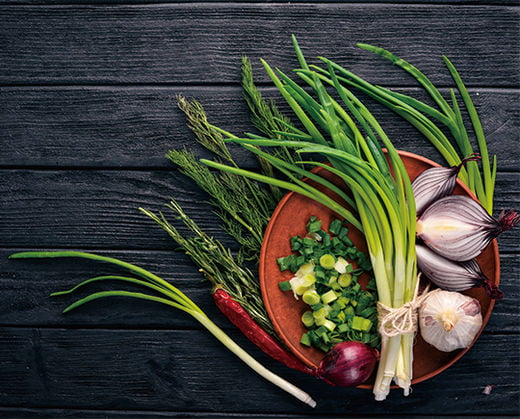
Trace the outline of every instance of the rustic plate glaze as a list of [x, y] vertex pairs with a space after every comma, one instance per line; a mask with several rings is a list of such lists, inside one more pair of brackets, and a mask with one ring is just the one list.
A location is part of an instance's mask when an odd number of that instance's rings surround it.
[[[276, 259], [291, 254], [290, 237], [297, 235], [306, 235], [306, 222], [313, 215], [321, 219], [323, 228], [327, 230], [331, 222], [336, 216], [326, 207], [310, 199], [291, 192], [282, 199], [275, 210], [267, 227], [261, 252], [259, 271], [262, 294], [268, 313], [276, 331], [284, 343], [302, 362], [311, 367], [317, 367], [324, 356], [324, 352], [300, 345], [300, 339], [305, 330], [300, 318], [307, 306], [300, 300], [295, 300], [291, 292], [282, 292], [278, 285], [280, 281], [287, 280], [292, 276], [290, 272], [280, 272]], [[447, 353], [439, 351], [425, 342], [418, 332], [414, 346], [413, 385], [436, 375], [448, 368], [465, 354], [472, 347]], [[498, 246], [495, 239], [477, 259], [485, 275], [498, 286], [500, 272]], [[412, 181], [419, 174], [427, 168], [439, 165], [430, 160], [408, 152], [399, 152]], [[463, 293], [478, 299], [481, 305], [483, 318], [483, 325], [475, 340], [476, 340], [489, 320], [495, 302], [487, 296], [482, 288], [474, 288]], [[366, 250], [363, 235], [351, 225], [349, 236], [361, 250]], [[341, 181], [329, 172], [321, 168], [315, 171], [341, 186]], [[454, 193], [474, 196], [464, 185], [458, 182]], [[371, 383], [360, 386], [362, 388], [372, 388]], [[331, 197], [338, 198], [331, 193]]]

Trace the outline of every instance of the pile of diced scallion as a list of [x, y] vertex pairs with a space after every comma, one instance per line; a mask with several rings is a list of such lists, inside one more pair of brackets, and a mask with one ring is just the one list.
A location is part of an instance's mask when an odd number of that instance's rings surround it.
[[[348, 228], [338, 218], [331, 221], [328, 232], [322, 229], [322, 221], [313, 216], [307, 224], [307, 233], [305, 237], [295, 236], [291, 237], [291, 248], [294, 253], [277, 259], [281, 271], [289, 270], [295, 274], [292, 279], [280, 282], [279, 286], [284, 291], [292, 291], [296, 298], [300, 298], [310, 307], [302, 314], [301, 321], [308, 330], [301, 336], [301, 344], [328, 352], [335, 344], [346, 341], [356, 341], [363, 342], [377, 348], [380, 343], [380, 337], [377, 331], [377, 318], [375, 282], [371, 276], [371, 265], [368, 256], [356, 247], [348, 235]], [[368, 275], [370, 279], [365, 291], [357, 280], [363, 274]]]

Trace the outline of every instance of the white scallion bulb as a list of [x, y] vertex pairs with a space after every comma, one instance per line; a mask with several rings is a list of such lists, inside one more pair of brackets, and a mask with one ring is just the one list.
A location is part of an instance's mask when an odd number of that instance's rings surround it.
[[481, 308], [479, 302], [475, 299], [457, 292], [445, 291], [438, 291], [430, 294], [421, 305], [419, 312], [419, 320], [421, 335], [424, 340], [439, 350], [445, 352], [450, 352], [455, 350], [469, 347], [482, 326], [482, 321]]

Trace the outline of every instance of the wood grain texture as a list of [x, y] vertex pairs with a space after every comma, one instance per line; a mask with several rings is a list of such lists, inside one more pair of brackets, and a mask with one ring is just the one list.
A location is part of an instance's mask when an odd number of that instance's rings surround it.
[[191, 181], [175, 171], [121, 171], [61, 170], [39, 171], [14, 170], [3, 173], [1, 210], [0, 233], [4, 244], [9, 243], [10, 247], [25, 247], [37, 243], [42, 247], [59, 247], [66, 246], [105, 249], [172, 249], [172, 243], [156, 224], [137, 210], [140, 206], [157, 212], [166, 210], [165, 205], [172, 196], [184, 207], [186, 212], [210, 234], [223, 239], [225, 244], [231, 246], [232, 242], [226, 239], [216, 224], [217, 217], [213, 214], [209, 205], [203, 203], [207, 198]]
[[[520, 413], [520, 324], [519, 229], [505, 233], [500, 239], [503, 299], [497, 303], [483, 335], [463, 359], [435, 378], [415, 386], [407, 399], [396, 390], [385, 403], [375, 403], [370, 392], [330, 387], [313, 378], [288, 369], [268, 358], [242, 336], [215, 308], [207, 285], [185, 254], [171, 250], [176, 247], [166, 234], [136, 210], [140, 205], [157, 211], [173, 195], [204, 230], [234, 249], [235, 243], [220, 230], [203, 193], [173, 168], [163, 156], [168, 149], [188, 146], [205, 158], [209, 155], [196, 146], [174, 99], [178, 93], [196, 98], [204, 104], [213, 123], [236, 132], [250, 129], [239, 85], [241, 55], [252, 58], [258, 81], [266, 97], [277, 97], [257, 59], [263, 58], [287, 71], [297, 65], [289, 37], [295, 32], [307, 57], [326, 55], [369, 80], [423, 98], [414, 80], [387, 62], [355, 47], [356, 42], [374, 43], [390, 49], [421, 68], [447, 94], [452, 82], [441, 60], [441, 53], [450, 56], [468, 86], [481, 116], [491, 151], [500, 159], [495, 210], [520, 206], [518, 50], [520, 13], [518, 0], [382, 0], [376, 3], [349, 1], [255, 1], [207, 2], [140, 0], [0, 0], [0, 417], [17, 419], [29, 417], [55, 418], [148, 417], [243, 418], [249, 419], [369, 417], [518, 417]], [[95, 302], [66, 316], [59, 313], [75, 296], [49, 298], [50, 292], [65, 289], [85, 278], [114, 271], [106, 265], [75, 260], [7, 260], [13, 251], [41, 249], [92, 250], [136, 263], [175, 283], [253, 356], [318, 399], [318, 408], [313, 411], [254, 374], [188, 315], [158, 304], [121, 298]], [[379, 106], [371, 107], [397, 146], [440, 161], [435, 151], [409, 125]], [[256, 169], [256, 161], [235, 147], [238, 163]], [[78, 297], [114, 284], [80, 290]], [[497, 386], [488, 397], [481, 392], [489, 384]]]
[[[136, 209], [142, 207], [155, 211], [164, 210], [164, 204], [172, 197], [179, 201], [189, 215], [211, 235], [222, 240], [228, 246], [234, 245], [219, 228], [216, 217], [204, 202], [207, 198], [186, 178], [173, 171], [87, 170], [0, 170], [3, 181], [0, 185], [0, 235], [3, 239], [3, 245], [10, 247], [35, 248], [61, 247], [70, 248], [122, 249], [171, 249], [172, 245], [166, 234], [151, 221]], [[520, 207], [520, 173], [498, 173], [495, 200], [496, 210]], [[504, 233], [500, 238], [500, 251], [511, 252], [520, 250], [519, 229]]]
[[[210, 412], [164, 411], [160, 412], [156, 411], [108, 410], [63, 409], [23, 408], [4, 408], [0, 407], [0, 415], [2, 415], [2, 419], [20, 419], [20, 417], [43, 418], [55, 419], [56, 417], [63, 418], [79, 418], [77, 417], [92, 419], [98, 418], [102, 419], [123, 417], [132, 419], [151, 418], [184, 418], [188, 417], [193, 418], [205, 418], [226, 419], [230, 418], [259, 419], [303, 419], [307, 418], [336, 419], [338, 415], [319, 415], [296, 413], [287, 413], [283, 414], [273, 413], [269, 414], [247, 413], [234, 413], [228, 412], [224, 413]], [[420, 418], [424, 416], [396, 414], [398, 415], [385, 415], [385, 417], [394, 417], [411, 419]], [[349, 418], [354, 419], [366, 418], [366, 416], [353, 415], [349, 415]], [[500, 418], [504, 416], [486, 415], [487, 418]], [[443, 417], [456, 417], [448, 415]]]
[[[467, 84], [474, 86], [517, 86], [520, 60], [517, 51], [519, 36], [517, 25], [520, 10], [515, 7], [484, 6], [353, 4], [302, 4], [297, 7], [285, 4], [223, 4], [219, 5], [199, 3], [195, 5], [110, 6], [4, 6], [1, 10], [0, 35], [3, 47], [0, 51], [0, 84], [139, 83], [237, 83], [237, 70], [242, 54], [256, 59], [262, 57], [284, 69], [292, 68], [296, 61], [290, 45], [290, 34], [295, 33], [308, 57], [320, 55], [333, 57], [338, 62], [347, 63], [354, 72], [393, 85], [412, 84], [410, 78], [381, 59], [353, 47], [356, 42], [373, 43], [390, 49], [432, 75], [433, 82], [451, 85], [448, 74], [440, 71], [442, 53], [454, 59], [454, 63], [462, 74], [469, 74]], [[486, 65], [481, 65], [484, 56]]]
[[[237, 418], [252, 419], [293, 419], [315, 418], [316, 415], [299, 413], [283, 414], [233, 413], [229, 412], [223, 413], [212, 412], [174, 411], [160, 411], [104, 410], [68, 409], [36, 408], [16, 408], [0, 407], [0, 414], [3, 419], [19, 419], [22, 417], [55, 419], [56, 418], [81, 418], [96, 419], [119, 418], [123, 417], [128, 419], [155, 418], [200, 418], [204, 419], [208, 418], [221, 419]], [[337, 415], [319, 415], [319, 419], [332, 419], [337, 418]], [[410, 415], [398, 415], [397, 417], [402, 418], [413, 419], [422, 416]], [[367, 416], [349, 415], [349, 418], [356, 419], [365, 417]], [[395, 415], [387, 415], [387, 417], [391, 417]], [[491, 418], [496, 416], [486, 416]]]
[[[90, 5], [107, 4], [107, 0], [0, 0], [0, 5], [84, 5]], [[518, 5], [518, 0], [436, 0], [435, 3], [439, 4], [450, 5]], [[193, 0], [114, 0], [109, 3], [112, 4], [177, 4], [181, 3], [192, 4], [200, 3], [201, 1]], [[242, 3], [261, 4], [265, 3], [270, 4], [284, 4], [289, 2], [283, 0], [232, 0], [225, 3]], [[362, 3], [358, 0], [313, 0], [312, 3]], [[431, 4], [433, 0], [400, 0], [398, 3], [403, 4]], [[395, 0], [378, 0], [378, 3], [388, 3], [393, 4], [397, 3]], [[309, 0], [294, 0], [290, 2], [294, 4], [303, 3], [309, 3]], [[221, 0], [205, 0], [204, 3], [221, 3]]]
[[[0, 360], [5, 366], [4, 378], [0, 383], [0, 404], [15, 404], [24, 408], [65, 406], [78, 409], [94, 405], [99, 409], [156, 410], [259, 413], [296, 413], [324, 415], [340, 412], [352, 412], [358, 415], [378, 415], [405, 412], [411, 415], [428, 414], [464, 414], [470, 410], [476, 415], [514, 415], [517, 411], [517, 387], [511, 384], [519, 381], [518, 370], [509, 366], [519, 362], [519, 335], [484, 335], [464, 358], [447, 371], [432, 379], [414, 387], [414, 393], [406, 399], [397, 390], [383, 403], [375, 403], [369, 391], [331, 387], [310, 377], [275, 364], [250, 346], [242, 336], [231, 333], [233, 337], [268, 366], [316, 397], [319, 408], [313, 411], [241, 366], [238, 360], [205, 331], [101, 330], [77, 330], [2, 328], [0, 335]], [[484, 386], [489, 384], [497, 386], [490, 396], [481, 395]], [[485, 350], [494, 346], [494, 351]], [[234, 401], [239, 396], [240, 404]]]
[[[142, 167], [172, 168], [164, 156], [168, 149], [187, 147], [203, 158], [211, 156], [197, 145], [181, 111], [176, 106], [176, 95], [197, 99], [205, 108], [212, 123], [238, 135], [246, 131], [255, 131], [249, 122], [249, 114], [238, 87], [104, 87], [38, 87], [0, 88], [0, 114], [3, 120], [0, 130], [3, 145], [0, 155], [0, 166], [33, 167], [52, 167], [57, 165], [71, 167]], [[474, 89], [470, 91], [482, 121], [490, 152], [497, 154], [500, 171], [518, 171], [520, 167], [519, 116], [519, 95], [517, 90]], [[398, 148], [434, 158], [438, 163], [443, 161], [427, 140], [405, 121], [377, 103], [366, 99], [367, 104]], [[256, 161], [250, 154], [237, 147], [232, 147], [239, 166], [253, 167]], [[262, 88], [263, 97], [276, 99], [283, 112], [288, 115], [292, 114], [279, 95], [271, 88]], [[397, 90], [427, 102], [424, 92], [418, 89], [399, 89]], [[450, 93], [443, 88], [442, 93], [447, 97]], [[237, 75], [241, 69], [237, 67], [234, 71]]]
[[[7, 260], [7, 256], [14, 251], [6, 249], [0, 249], [0, 325], [7, 326], [90, 328], [98, 327], [111, 328], [158, 328], [163, 329], [186, 328], [201, 328], [191, 317], [165, 306], [150, 302], [120, 298], [95, 302], [70, 314], [62, 315], [62, 311], [67, 305], [91, 292], [107, 289], [132, 289], [117, 282], [93, 285], [68, 296], [50, 298], [49, 293], [68, 289], [82, 280], [99, 275], [117, 272], [124, 273], [105, 264], [80, 261], [76, 259], [48, 260]], [[144, 267], [170, 281], [188, 295], [212, 318], [223, 328], [233, 328], [214, 306], [210, 291], [211, 287], [208, 282], [202, 281], [202, 277], [186, 255], [179, 252], [149, 251], [103, 251], [102, 254], [119, 258]], [[486, 333], [516, 333], [520, 326], [520, 314], [518, 310], [518, 302], [520, 298], [520, 277], [517, 265], [517, 255], [501, 255], [501, 287], [506, 297], [496, 303], [492, 316], [485, 330]]]

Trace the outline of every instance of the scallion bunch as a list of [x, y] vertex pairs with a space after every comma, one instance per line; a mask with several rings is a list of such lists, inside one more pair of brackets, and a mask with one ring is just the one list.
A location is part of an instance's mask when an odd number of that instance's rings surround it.
[[[281, 71], [275, 70], [262, 60], [264, 68], [294, 113], [302, 128], [285, 124], [285, 130], [276, 132], [282, 139], [263, 137], [250, 134], [240, 138], [222, 130], [228, 140], [242, 144], [245, 148], [265, 159], [288, 179], [284, 180], [212, 161], [202, 160], [208, 166], [294, 191], [322, 203], [364, 233], [375, 276], [380, 304], [396, 309], [413, 299], [417, 280], [415, 246], [415, 229], [416, 213], [411, 183], [401, 158], [378, 122], [358, 98], [340, 82], [332, 62], [327, 62], [327, 69], [319, 72], [309, 67], [294, 37], [293, 42], [301, 68], [295, 71], [311, 93]], [[391, 337], [382, 336], [382, 353], [374, 389], [376, 400], [386, 399], [393, 378], [408, 395], [412, 377], [412, 353], [413, 333]], [[318, 154], [330, 162], [330, 166], [320, 161], [301, 161], [292, 163], [261, 150], [260, 147], [292, 147], [298, 155]], [[341, 189], [307, 169], [313, 167], [324, 167], [343, 180], [352, 192], [352, 198]], [[342, 206], [323, 192], [322, 187], [338, 193], [350, 206]], [[301, 180], [302, 175], [316, 181], [322, 188], [316, 188]], [[330, 95], [325, 85], [333, 86], [335, 95]], [[382, 149], [383, 145], [387, 150], [386, 156]]]

